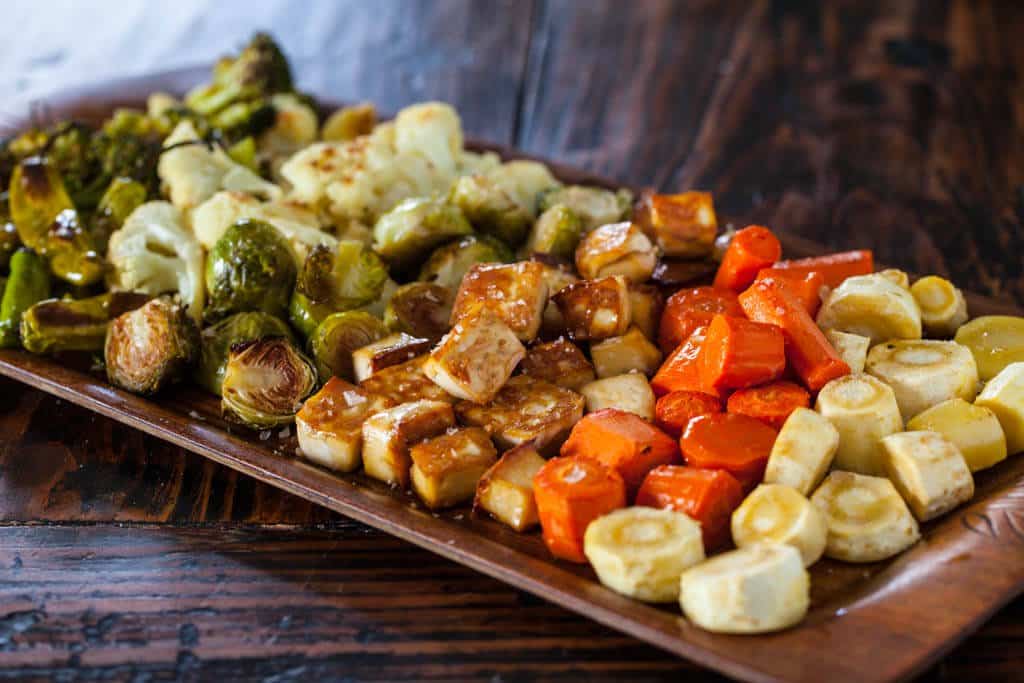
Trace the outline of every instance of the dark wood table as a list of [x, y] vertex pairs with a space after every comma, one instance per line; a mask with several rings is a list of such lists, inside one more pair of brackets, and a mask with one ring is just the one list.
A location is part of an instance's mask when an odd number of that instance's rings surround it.
[[[838, 247], [871, 246], [882, 261], [918, 271], [937, 272], [979, 291], [1024, 303], [1024, 3], [892, 2], [873, 8], [866, 3], [592, 1], [211, 3], [177, 0], [172, 11], [156, 3], [130, 7], [81, 1], [68, 16], [34, 3], [14, 4], [1, 31], [7, 73], [0, 78], [0, 94], [14, 103], [69, 84], [209, 61], [259, 27], [275, 33], [299, 65], [303, 86], [344, 100], [369, 99], [387, 111], [430, 97], [458, 106], [467, 132], [615, 177], [671, 190], [711, 188], [722, 217], [736, 224], [757, 221]], [[263, 679], [267, 680], [662, 679], [715, 680], [719, 677], [442, 559], [37, 391], [3, 380], [0, 392], [0, 679], [51, 680]], [[1024, 598], [1006, 607], [925, 677], [930, 681], [1024, 680]]]

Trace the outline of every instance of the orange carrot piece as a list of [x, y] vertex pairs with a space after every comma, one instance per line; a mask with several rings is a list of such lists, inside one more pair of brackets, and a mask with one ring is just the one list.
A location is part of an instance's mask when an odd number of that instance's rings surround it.
[[727, 401], [727, 412], [748, 416], [762, 421], [777, 430], [781, 429], [782, 425], [793, 411], [800, 407], [808, 407], [810, 403], [810, 396], [806, 389], [792, 382], [779, 381], [734, 392]]
[[824, 284], [831, 288], [835, 288], [847, 278], [853, 276], [870, 274], [874, 271], [873, 252], [869, 250], [857, 250], [835, 253], [823, 256], [781, 261], [774, 264], [773, 269], [784, 269], [793, 272], [807, 272], [816, 271], [821, 273], [824, 279]]
[[696, 467], [726, 470], [738, 480], [746, 492], [751, 490], [762, 481], [769, 455], [776, 437], [776, 430], [754, 418], [739, 414], [720, 413], [698, 416], [689, 422], [680, 440], [680, 445], [686, 464]]
[[737, 232], [727, 248], [714, 280], [714, 286], [740, 292], [749, 287], [760, 270], [771, 266], [780, 259], [782, 250], [780, 242], [767, 227], [752, 225]]
[[823, 274], [818, 271], [804, 271], [800, 269], [789, 270], [773, 268], [760, 270], [754, 282], [770, 278], [777, 280], [786, 286], [790, 292], [804, 307], [812, 318], [816, 315], [821, 304], [821, 290], [825, 283]]
[[538, 471], [533, 480], [535, 500], [545, 543], [553, 556], [579, 563], [586, 563], [583, 547], [584, 534], [589, 523], [598, 517], [626, 505], [626, 491], [624, 481], [614, 470], [591, 458], [578, 456], [551, 459]]
[[678, 511], [686, 514], [700, 523], [705, 548], [710, 551], [725, 544], [729, 537], [731, 515], [743, 500], [744, 494], [741, 484], [727, 471], [683, 466], [662, 466], [651, 471], [643, 482], [636, 500], [637, 505]]
[[720, 392], [712, 387], [704, 385], [701, 378], [697, 361], [698, 355], [706, 334], [707, 328], [702, 326], [697, 328], [686, 341], [682, 343], [671, 353], [651, 380], [650, 384], [656, 396], [661, 396], [674, 391], [698, 391], [720, 398]]
[[709, 327], [697, 359], [702, 384], [717, 389], [739, 389], [775, 380], [780, 376], [786, 367], [785, 340], [782, 330], [774, 325], [751, 321], [744, 318], [734, 318], [719, 314], [714, 317]]
[[657, 425], [668, 434], [678, 439], [681, 435], [690, 419], [702, 414], [722, 412], [722, 406], [718, 399], [708, 394], [695, 391], [677, 391], [666, 394], [657, 400], [655, 411]]
[[831, 380], [850, 373], [850, 369], [827, 340], [822, 332], [804, 308], [782, 283], [769, 277], [756, 283], [740, 296], [740, 302], [750, 320], [777, 325], [782, 329], [786, 340], [786, 354], [789, 362], [807, 388], [814, 393]]
[[677, 441], [634, 413], [608, 408], [587, 415], [575, 425], [560, 452], [562, 456], [582, 456], [591, 458], [616, 471], [625, 482], [630, 498], [634, 495], [648, 472], [656, 466], [681, 462]]
[[737, 294], [730, 290], [704, 286], [680, 290], [668, 298], [660, 321], [658, 342], [664, 354], [669, 354], [688, 338], [699, 327], [708, 325], [715, 314], [720, 313], [737, 317], [743, 317], [744, 313], [738, 302]]

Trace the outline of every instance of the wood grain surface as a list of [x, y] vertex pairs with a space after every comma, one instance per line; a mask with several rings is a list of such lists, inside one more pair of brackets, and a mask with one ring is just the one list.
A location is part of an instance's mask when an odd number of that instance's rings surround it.
[[[952, 275], [961, 284], [1010, 300], [1024, 301], [1022, 206], [1024, 92], [1020, 85], [1022, 8], [1016, 3], [791, 3], [405, 2], [375, 5], [311, 3], [305, 14], [281, 10], [269, 27], [310, 66], [306, 80], [343, 99], [374, 99], [387, 109], [430, 96], [450, 100], [463, 112], [467, 131], [622, 179], [669, 188], [712, 188], [723, 215], [737, 222], [754, 219], [837, 246], [869, 244], [889, 263]], [[194, 456], [52, 398], [0, 380], [0, 667], [0, 678], [196, 678], [200, 677], [405, 679], [517, 678], [716, 678], [663, 654]], [[1024, 678], [1024, 608], [1018, 600], [926, 676], [938, 680], [1019, 680]], [[146, 36], [124, 30], [106, 45], [105, 63], [130, 67]], [[206, 30], [174, 34], [184, 54], [221, 49], [222, 35]], [[231, 14], [250, 22], [245, 4], [207, 10], [201, 3], [182, 3], [184, 17]], [[139, 11], [141, 25], [159, 25], [156, 5]]]

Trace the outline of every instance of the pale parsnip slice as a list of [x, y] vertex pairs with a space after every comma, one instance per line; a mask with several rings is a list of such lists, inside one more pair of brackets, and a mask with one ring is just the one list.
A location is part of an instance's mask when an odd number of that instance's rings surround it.
[[913, 431], [934, 431], [942, 434], [956, 446], [963, 456], [972, 473], [989, 467], [1007, 458], [1007, 448], [1005, 435], [997, 417], [990, 409], [970, 403], [960, 398], [954, 398], [934, 406], [917, 415], [907, 422], [907, 429]]
[[809, 495], [828, 471], [839, 445], [840, 435], [836, 428], [829, 420], [813, 410], [801, 407], [793, 411], [783, 425], [773, 445], [766, 469], [764, 482], [770, 484], [782, 484], [793, 488], [804, 496]]
[[630, 373], [597, 380], [583, 386], [580, 390], [586, 400], [586, 412], [594, 412], [606, 408], [615, 408], [634, 413], [648, 420], [654, 420], [656, 399], [647, 379], [642, 373]]
[[867, 373], [880, 379], [893, 389], [903, 419], [907, 420], [928, 408], [951, 398], [973, 399], [977, 394], [979, 382], [976, 364], [973, 357], [967, 348], [954, 342], [934, 340], [893, 340], [874, 346], [868, 354], [865, 369]]
[[824, 514], [803, 495], [792, 487], [776, 484], [760, 484], [733, 513], [731, 520], [731, 531], [735, 544], [741, 548], [760, 543], [780, 543], [795, 547], [800, 553], [804, 566], [809, 567], [821, 557], [825, 549], [827, 538], [827, 524]]
[[987, 384], [977, 398], [975, 404], [989, 409], [997, 416], [1006, 437], [1007, 449], [1010, 454], [1016, 454], [1024, 451], [1024, 362], [1015, 362], [1007, 366]]
[[843, 360], [850, 367], [851, 373], [863, 373], [867, 355], [871, 342], [869, 338], [861, 335], [829, 329], [824, 332], [827, 339]]
[[925, 331], [932, 336], [951, 337], [968, 319], [966, 300], [961, 290], [944, 278], [933, 275], [921, 278], [912, 285], [910, 290], [921, 311], [922, 323]]
[[825, 385], [819, 393], [815, 407], [816, 411], [829, 420], [839, 433], [839, 445], [832, 465], [838, 469], [872, 475], [884, 475], [884, 469], [880, 441], [882, 437], [902, 430], [903, 423], [893, 390], [880, 380], [870, 375], [856, 374], [838, 378]]
[[891, 435], [881, 440], [886, 453], [886, 468], [889, 477], [919, 521], [927, 521], [948, 512], [972, 497], [974, 492], [974, 481], [966, 462], [954, 444], [937, 432], [925, 431], [911, 431]]
[[849, 277], [827, 295], [817, 316], [819, 326], [826, 329], [835, 329], [868, 337], [875, 343], [893, 339], [919, 339], [921, 335], [921, 318], [918, 306], [910, 292], [880, 272], [868, 275]]

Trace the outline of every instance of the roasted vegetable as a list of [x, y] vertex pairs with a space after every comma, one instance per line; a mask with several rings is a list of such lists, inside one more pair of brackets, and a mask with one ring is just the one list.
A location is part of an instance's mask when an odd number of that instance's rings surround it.
[[800, 552], [805, 568], [813, 565], [824, 554], [827, 538], [827, 523], [824, 514], [796, 489], [783, 485], [766, 483], [758, 486], [733, 513], [731, 520], [732, 537], [737, 547], [744, 548], [760, 543], [772, 543], [792, 546]]
[[534, 223], [524, 249], [527, 255], [538, 254], [564, 259], [570, 259], [579, 243], [583, 230], [583, 225], [578, 215], [570, 208], [561, 204], [556, 204], [544, 211]]
[[635, 223], [621, 222], [598, 227], [585, 236], [575, 251], [575, 263], [581, 276], [588, 279], [620, 275], [635, 283], [643, 283], [651, 277], [657, 262], [657, 253], [653, 244]]
[[199, 384], [212, 393], [219, 395], [231, 347], [238, 344], [270, 337], [284, 337], [292, 340], [292, 333], [286, 324], [278, 318], [262, 312], [238, 313], [202, 330], [201, 331], [200, 357], [195, 379]]
[[894, 339], [920, 339], [922, 330], [921, 310], [910, 292], [880, 273], [847, 278], [826, 297], [817, 316], [818, 326], [858, 334], [870, 338], [873, 344]]
[[506, 245], [496, 238], [485, 236], [469, 236], [437, 248], [420, 270], [420, 280], [452, 289], [457, 289], [466, 273], [477, 263], [506, 263], [513, 260], [512, 252]]
[[874, 346], [867, 355], [865, 371], [883, 381], [893, 389], [904, 421], [908, 420], [926, 409], [951, 398], [961, 398], [972, 402], [979, 390], [979, 379], [975, 361], [967, 348], [954, 342], [934, 340], [901, 340], [897, 339]]
[[52, 299], [39, 302], [25, 311], [21, 321], [21, 340], [26, 350], [35, 353], [51, 353], [61, 351], [102, 351], [110, 321], [117, 317], [142, 305], [149, 299], [148, 295], [130, 292], [110, 292], [80, 300], [62, 299]]
[[967, 463], [955, 444], [940, 433], [929, 431], [907, 431], [885, 437], [880, 441], [885, 452], [886, 473], [918, 520], [924, 522], [946, 513], [973, 497], [975, 488], [974, 481]]
[[209, 320], [216, 320], [232, 313], [248, 311], [262, 311], [275, 315], [283, 315], [287, 310], [290, 296], [296, 280], [295, 260], [290, 247], [275, 229], [265, 222], [243, 219], [230, 227], [218, 241], [207, 257], [205, 272], [205, 282], [209, 298], [204, 315]]
[[969, 349], [974, 357], [977, 365], [980, 379], [987, 382], [996, 376], [1009, 364], [1024, 361], [1024, 317], [998, 315], [996, 316], [981, 316], [970, 321], [958, 329], [955, 336], [955, 341]]
[[325, 379], [333, 375], [349, 380], [354, 380], [352, 353], [359, 349], [386, 336], [387, 330], [381, 321], [370, 314], [360, 311], [346, 311], [329, 315], [317, 327], [309, 341], [319, 374]]
[[539, 202], [539, 210], [545, 211], [553, 206], [560, 204], [568, 207], [580, 217], [585, 231], [590, 231], [602, 225], [619, 222], [627, 217], [632, 205], [632, 195], [627, 189], [621, 189], [615, 192], [602, 188], [576, 185], [571, 185], [549, 191], [542, 195]]
[[952, 336], [968, 319], [966, 301], [962, 292], [946, 279], [936, 276], [927, 276], [916, 281], [910, 288], [911, 293], [921, 310], [922, 323], [925, 331], [934, 336]]
[[764, 481], [768, 484], [783, 484], [806, 496], [810, 494], [829, 470], [840, 443], [840, 433], [826, 417], [808, 408], [798, 408], [792, 412], [783, 425], [773, 445], [766, 469]]
[[231, 346], [222, 382], [222, 410], [225, 418], [259, 430], [291, 422], [305, 398], [313, 392], [317, 383], [317, 375], [312, 363], [285, 337], [271, 337]]
[[884, 465], [880, 442], [883, 437], [903, 430], [903, 421], [894, 391], [890, 386], [873, 376], [864, 374], [848, 375], [832, 380], [821, 389], [816, 400], [815, 410], [831, 422], [839, 434], [839, 442], [834, 461], [834, 468], [875, 476], [884, 475]]
[[522, 243], [537, 212], [538, 197], [544, 192], [560, 186], [546, 167], [536, 162], [519, 160], [505, 163], [484, 173], [463, 177], [457, 180], [451, 191], [449, 199], [453, 205], [459, 207], [472, 224], [480, 231], [493, 235], [512, 245], [518, 245]]
[[0, 213], [0, 270], [7, 270], [12, 256], [20, 245], [20, 239], [13, 221], [9, 220], [3, 213]]
[[180, 303], [168, 297], [160, 297], [117, 317], [109, 324], [104, 345], [104, 353], [107, 376], [111, 383], [134, 393], [151, 394], [180, 379], [188, 369], [197, 362], [199, 354], [199, 333], [194, 321]]
[[110, 237], [115, 231], [120, 229], [131, 213], [146, 201], [147, 193], [146, 189], [140, 182], [127, 178], [116, 178], [110, 185], [100, 201], [91, 224], [91, 231], [98, 247], [102, 253], [106, 253]]
[[19, 346], [21, 320], [24, 312], [32, 306], [50, 295], [51, 284], [49, 270], [45, 261], [33, 251], [22, 248], [11, 257], [9, 275], [0, 300], [0, 347], [10, 348]]
[[988, 409], [996, 415], [1005, 433], [1008, 452], [1015, 454], [1024, 451], [1024, 362], [1015, 362], [1008, 365], [987, 383], [974, 404]]
[[334, 251], [325, 246], [316, 247], [310, 254], [299, 274], [295, 290], [313, 303], [337, 311], [351, 310], [368, 304], [376, 300], [388, 278], [387, 270], [379, 257], [361, 243], [353, 240], [341, 240]]
[[1005, 459], [1008, 455], [1005, 435], [997, 417], [990, 409], [970, 403], [960, 398], [954, 398], [938, 404], [911, 418], [906, 425], [907, 431], [931, 431], [940, 433], [952, 442], [962, 454], [970, 470], [974, 472], [990, 467]]
[[384, 322], [388, 330], [395, 332], [403, 332], [419, 337], [435, 340], [440, 338], [449, 328], [449, 321], [452, 311], [452, 292], [443, 286], [422, 282], [414, 282], [400, 287], [392, 296], [385, 310]]
[[373, 230], [375, 251], [398, 268], [412, 265], [431, 249], [450, 239], [471, 234], [472, 227], [458, 207], [447, 204], [441, 199], [420, 197], [404, 200], [377, 220]]
[[369, 102], [340, 108], [332, 113], [323, 124], [320, 133], [322, 139], [329, 142], [345, 142], [370, 133], [378, 121], [375, 106]]

